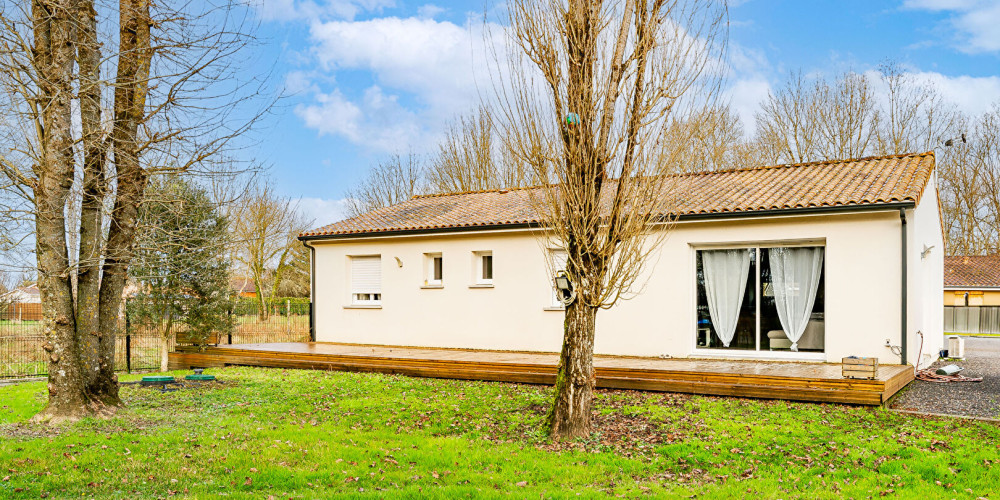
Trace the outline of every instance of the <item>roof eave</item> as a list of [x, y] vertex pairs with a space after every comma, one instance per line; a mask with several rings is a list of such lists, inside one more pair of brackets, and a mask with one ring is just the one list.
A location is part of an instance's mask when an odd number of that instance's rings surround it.
[[[886, 203], [787, 208], [745, 211], [734, 211], [686, 214], [677, 216], [670, 219], [677, 221], [690, 221], [727, 219], [751, 217], [771, 217], [795, 215], [817, 215], [833, 213], [865, 212], [876, 211], [895, 211], [901, 209], [912, 209], [917, 205], [914, 201], [888, 202]], [[425, 228], [361, 232], [319, 235], [301, 235], [297, 237], [301, 241], [337, 240], [379, 237], [404, 236], [430, 234], [441, 234], [463, 232], [514, 230], [519, 229], [529, 229], [541, 227], [536, 221], [529, 223], [521, 223]]]

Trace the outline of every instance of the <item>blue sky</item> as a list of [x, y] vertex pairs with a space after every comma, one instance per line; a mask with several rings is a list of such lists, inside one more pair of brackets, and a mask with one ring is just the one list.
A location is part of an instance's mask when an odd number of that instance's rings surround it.
[[[340, 218], [345, 190], [363, 176], [372, 163], [395, 152], [431, 152], [449, 118], [473, 107], [490, 71], [481, 13], [487, 5], [480, 1], [334, 0], [257, 0], [263, 41], [250, 71], [273, 71], [273, 79], [289, 95], [260, 126], [261, 141], [252, 154], [271, 166], [270, 175], [279, 194], [302, 199], [300, 205], [318, 226]], [[752, 111], [770, 89], [779, 86], [790, 72], [831, 75], [847, 70], [868, 71], [890, 58], [921, 79], [934, 82], [944, 96], [969, 113], [981, 112], [1000, 99], [1000, 2], [993, 0], [745, 0], [730, 2], [730, 72], [727, 82], [727, 97], [747, 126], [752, 126]]]

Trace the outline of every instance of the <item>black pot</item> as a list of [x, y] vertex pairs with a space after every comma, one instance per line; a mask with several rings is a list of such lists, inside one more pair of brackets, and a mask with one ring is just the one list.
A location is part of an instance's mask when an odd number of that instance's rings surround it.
[[949, 350], [947, 349], [941, 349], [939, 352], [940, 359], [941, 358], [948, 358], [949, 356]]

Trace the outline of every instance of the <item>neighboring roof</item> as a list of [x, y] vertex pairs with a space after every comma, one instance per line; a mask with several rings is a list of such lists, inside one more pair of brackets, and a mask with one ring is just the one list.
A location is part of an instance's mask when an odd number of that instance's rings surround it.
[[256, 291], [256, 287], [251, 278], [240, 276], [234, 276], [236, 277], [231, 277], [229, 281], [231, 290], [237, 293], [243, 293], [254, 292]]
[[949, 288], [1000, 288], [1000, 255], [994, 254], [983, 256], [946, 256], [944, 260], [944, 287]]
[[[829, 161], [671, 175], [670, 191], [665, 196], [666, 215], [683, 217], [710, 214], [738, 216], [750, 212], [837, 207], [871, 207], [901, 203], [917, 204], [934, 170], [934, 153], [929, 152], [847, 160]], [[529, 191], [543, 187], [419, 196], [398, 204], [302, 233], [300, 237], [305, 239], [367, 234], [462, 229], [485, 229], [539, 224], [538, 217], [529, 200]]]

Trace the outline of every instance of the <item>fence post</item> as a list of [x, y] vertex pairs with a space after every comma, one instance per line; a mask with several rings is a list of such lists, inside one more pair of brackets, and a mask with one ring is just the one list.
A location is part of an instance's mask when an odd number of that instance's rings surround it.
[[315, 343], [316, 339], [314, 321], [314, 315], [313, 304], [310, 299], [309, 308], [309, 327], [310, 341]]
[[130, 318], [128, 307], [128, 299], [126, 299], [124, 304], [125, 310], [125, 352], [127, 373], [131, 373], [131, 339], [130, 335], [131, 331]]
[[228, 343], [230, 345], [232, 345], [232, 333], [234, 325], [233, 322], [233, 305], [231, 301], [228, 308], [229, 322], [229, 327], [227, 331]]

